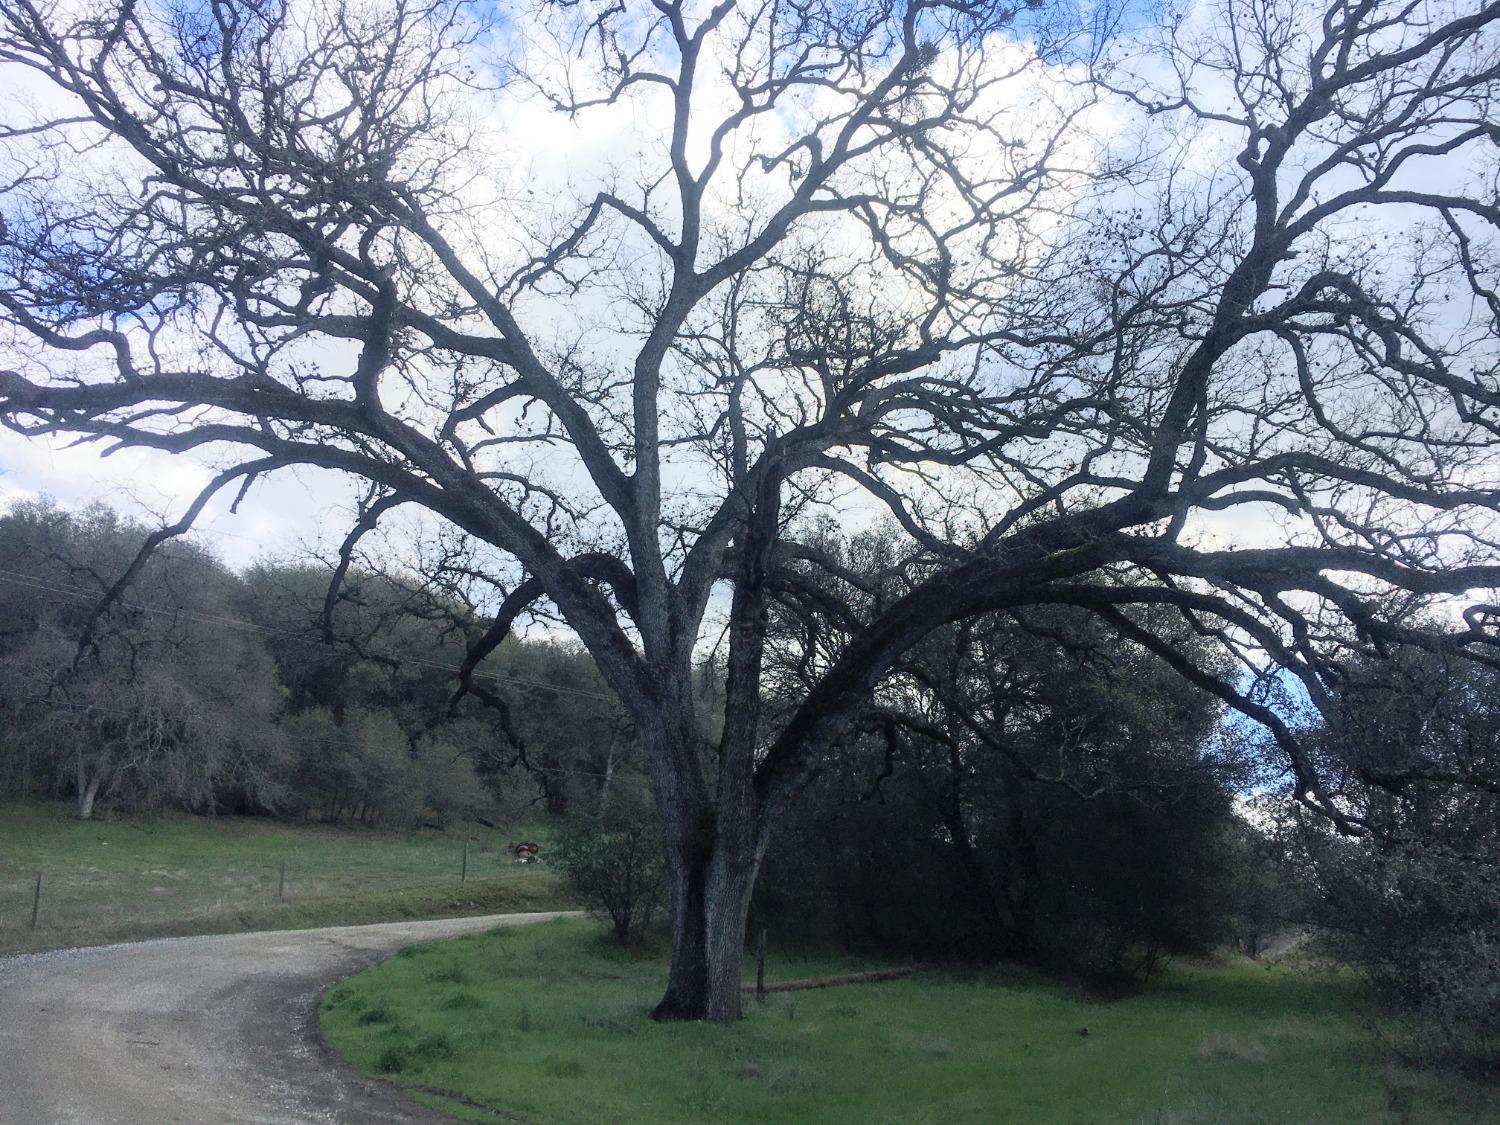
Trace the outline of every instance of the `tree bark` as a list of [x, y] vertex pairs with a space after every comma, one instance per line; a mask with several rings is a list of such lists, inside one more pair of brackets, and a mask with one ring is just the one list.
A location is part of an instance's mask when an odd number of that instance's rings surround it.
[[[755, 752], [760, 723], [762, 657], [769, 622], [767, 584], [780, 507], [780, 472], [771, 470], [761, 475], [751, 516], [736, 537], [738, 574], [731, 609], [730, 646], [724, 686], [723, 728], [716, 749], [717, 776], [712, 804], [707, 801], [707, 787], [693, 755], [695, 787], [705, 798], [691, 835], [667, 841], [669, 872], [674, 861], [681, 863], [681, 874], [674, 873], [673, 964], [667, 992], [654, 1014], [659, 1019], [702, 1019], [718, 1023], [733, 1023], [741, 1014], [741, 968], [749, 903], [767, 835], [754, 789]], [[672, 785], [658, 785], [658, 808], [664, 796], [682, 803], [683, 792]], [[677, 701], [683, 718], [694, 714], [694, 701], [684, 692]], [[683, 658], [691, 651], [691, 640], [678, 645]], [[680, 683], [687, 685], [692, 676], [685, 674]]]
[[[667, 985], [663, 997], [651, 1014], [658, 1021], [696, 1020], [704, 1018], [707, 1008], [706, 898], [707, 892], [707, 856], [694, 842], [667, 839], [664, 853], [671, 903], [672, 946]], [[670, 829], [664, 825], [664, 834], [670, 835]], [[663, 820], [667, 818], [667, 810], [662, 809]]]
[[763, 849], [753, 828], [753, 810], [709, 798], [693, 741], [690, 703], [679, 700], [684, 708], [682, 722], [658, 722], [651, 736], [661, 742], [649, 754], [671, 904], [672, 953], [666, 990], [651, 1016], [658, 1021], [697, 1020], [732, 1023], [740, 1014], [740, 972], [749, 902]]
[[75, 770], [77, 794], [78, 819], [85, 821], [91, 820], [98, 793], [109, 766], [109, 757], [107, 751], [103, 754], [93, 770], [89, 770], [86, 755], [80, 749], [75, 756]]
[[86, 821], [91, 819], [100, 785], [100, 779], [97, 774], [79, 787], [78, 798], [78, 819]]
[[730, 1024], [741, 1014], [741, 969], [748, 911], [758, 866], [758, 856], [741, 856], [738, 850], [715, 839], [684, 847], [668, 845], [667, 863], [672, 902], [672, 953], [667, 988], [651, 1016], [658, 1021], [697, 1020]]
[[741, 965], [746, 943], [746, 925], [751, 896], [758, 868], [756, 858], [736, 855], [734, 849], [719, 847], [710, 866], [709, 892], [705, 901], [706, 912], [705, 927], [707, 951], [706, 1018], [709, 1022], [732, 1023], [741, 1016], [742, 983]]

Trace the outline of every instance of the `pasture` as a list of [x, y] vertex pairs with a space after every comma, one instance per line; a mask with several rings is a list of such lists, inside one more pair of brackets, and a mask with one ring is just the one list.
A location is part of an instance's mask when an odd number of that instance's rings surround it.
[[[69, 804], [16, 800], [0, 803], [0, 954], [153, 937], [246, 930], [295, 928], [566, 907], [570, 902], [547, 865], [516, 865], [506, 846], [511, 839], [529, 838], [525, 829], [491, 829], [471, 824], [450, 830], [390, 831], [294, 824], [247, 817], [206, 818], [181, 814], [77, 821]], [[29, 928], [38, 873], [43, 883], [35, 930]], [[469, 838], [467, 877], [462, 879], [465, 835]]]
[[[1069, 1123], [1457, 1122], [1500, 1118], [1496, 1092], [1447, 1075], [1409, 1070], [1395, 1063], [1376, 1029], [1380, 1017], [1352, 977], [1309, 965], [1262, 965], [1240, 959], [1212, 965], [1173, 964], [1139, 995], [1103, 1003], [1023, 970], [931, 969], [897, 981], [771, 995], [733, 1027], [652, 1023], [645, 1017], [665, 977], [660, 949], [628, 954], [607, 943], [591, 922], [568, 920], [416, 947], [329, 990], [320, 1011], [325, 1037], [359, 1068], [399, 1083], [419, 1098], [464, 1120], [570, 1122], [1024, 1122]], [[785, 980], [874, 967], [826, 953], [772, 956], [767, 976]]]

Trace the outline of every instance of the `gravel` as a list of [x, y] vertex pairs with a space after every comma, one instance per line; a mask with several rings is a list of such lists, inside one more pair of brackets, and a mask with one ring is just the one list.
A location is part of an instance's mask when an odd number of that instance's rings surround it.
[[392, 1088], [356, 1074], [321, 1044], [316, 1031], [317, 999], [329, 984], [387, 958], [403, 945], [558, 917], [556, 912], [170, 939], [24, 955], [0, 960], [0, 1123], [19, 1125], [163, 1125], [167, 1123], [255, 1123], [259, 1124], [439, 1122], [447, 1119], [408, 1102]]

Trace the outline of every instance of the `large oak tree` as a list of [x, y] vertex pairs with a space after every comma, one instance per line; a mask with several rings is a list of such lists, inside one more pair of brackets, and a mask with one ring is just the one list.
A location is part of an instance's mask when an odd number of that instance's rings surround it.
[[[1273, 665], [1321, 705], [1350, 653], [1408, 641], [1483, 656], [1492, 651], [1497, 427], [1497, 93], [1500, 5], [1490, 0], [1226, 0], [1144, 27], [1137, 6], [1080, 24], [1066, 5], [945, 0], [586, 0], [504, 8], [429, 0], [0, 1], [0, 81], [27, 94], [5, 104], [0, 182], [0, 418], [15, 431], [212, 457], [219, 474], [170, 531], [185, 529], [217, 493], [299, 464], [358, 478], [367, 488], [347, 549], [394, 508], [415, 507], [471, 538], [476, 573], [498, 591], [492, 629], [470, 652], [471, 668], [536, 606], [560, 616], [588, 648], [641, 737], [660, 813], [675, 921], [663, 1018], [735, 1018], [746, 902], [772, 826], [902, 655], [932, 629], [974, 615], [1059, 603], [1081, 607], [1275, 735], [1299, 800], [1351, 833], [1362, 830], [1249, 673], [1224, 675], [1150, 627], [1170, 616], [1258, 673]], [[806, 693], [791, 710], [763, 708], [762, 663], [772, 602], [799, 597], [798, 568], [835, 563], [788, 531], [817, 503], [889, 512], [906, 533], [911, 582], [897, 598], [851, 597], [834, 643], [809, 647]], [[724, 626], [723, 721], [709, 728], [694, 698], [692, 663]], [[1413, 606], [1438, 599], [1455, 607], [1446, 631], [1411, 627]]]

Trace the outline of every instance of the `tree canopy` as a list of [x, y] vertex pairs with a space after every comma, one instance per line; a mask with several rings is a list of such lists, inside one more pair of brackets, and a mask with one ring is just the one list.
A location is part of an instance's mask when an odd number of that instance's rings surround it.
[[[935, 628], [981, 615], [1056, 604], [1080, 609], [1274, 735], [1298, 800], [1350, 834], [1366, 827], [1266, 695], [1289, 676], [1316, 707], [1329, 706], [1344, 663], [1403, 643], [1489, 659], [1494, 647], [1497, 388], [1496, 124], [1500, 5], [1491, 1], [1253, 0], [1146, 19], [1134, 4], [1082, 17], [1070, 4], [968, 0], [539, 3], [496, 9], [441, 0], [296, 6], [268, 0], [90, 5], [2, 0], [0, 64], [31, 95], [5, 107], [0, 185], [0, 419], [17, 432], [211, 457], [220, 473], [168, 532], [186, 527], [216, 494], [299, 464], [353, 476], [368, 488], [346, 547], [405, 505], [470, 538], [472, 580], [493, 600], [493, 625], [468, 651], [477, 664], [526, 612], [549, 606], [581, 640], [637, 727], [659, 808], [674, 915], [674, 965], [659, 1016], [734, 1018], [745, 909], [773, 824], [907, 653]], [[902, 528], [900, 593], [830, 603], [837, 641], [812, 647], [796, 705], [767, 709], [762, 684], [771, 607], [800, 597], [799, 567], [838, 565], [793, 532], [809, 509], [832, 502], [843, 516], [882, 509]], [[706, 733], [691, 665], [722, 626], [723, 720]], [[1180, 647], [1182, 628], [1208, 640], [1240, 668]]]

